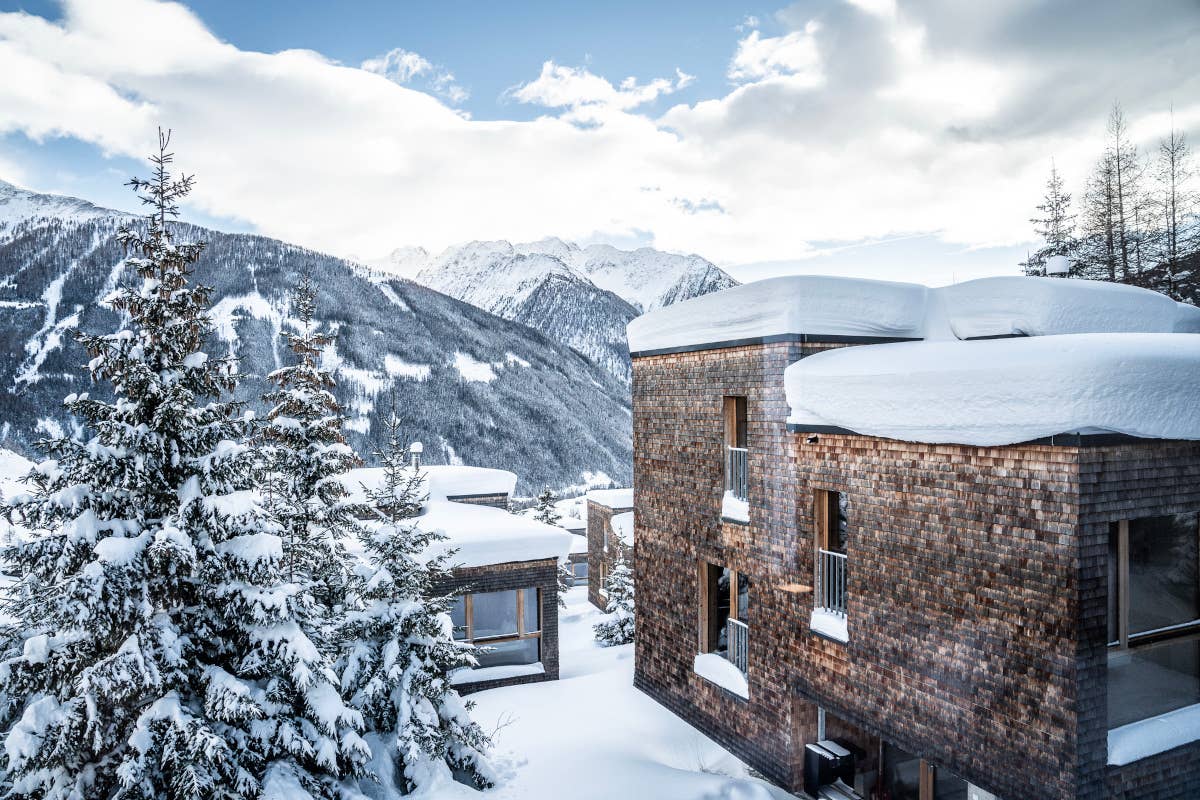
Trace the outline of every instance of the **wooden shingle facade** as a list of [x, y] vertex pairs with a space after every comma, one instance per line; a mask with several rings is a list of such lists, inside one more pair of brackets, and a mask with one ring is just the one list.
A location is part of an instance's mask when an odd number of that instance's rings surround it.
[[[1200, 743], [1187, 744], [1118, 766], [1109, 762], [1109, 682], [1113, 536], [1130, 520], [1200, 511], [1200, 443], [1084, 436], [998, 447], [911, 443], [828, 429], [789, 428], [782, 373], [787, 366], [813, 352], [857, 343], [790, 336], [709, 348], [633, 355], [634, 487], [637, 500], [636, 588], [638, 592], [635, 685], [779, 783], [797, 792], [803, 788], [806, 745], [831, 738], [855, 751], [861, 796], [929, 798], [1200, 798]], [[745, 641], [746, 697], [698, 675], [693, 662], [701, 648], [713, 648], [713, 613], [737, 619]], [[748, 523], [723, 518], [729, 398], [744, 398]], [[845, 600], [843, 631], [831, 633], [814, 612], [830, 580], [817, 561], [833, 558], [843, 565], [835, 588]], [[707, 597], [730, 576], [750, 587], [720, 607]], [[839, 545], [826, 544], [832, 501]]]

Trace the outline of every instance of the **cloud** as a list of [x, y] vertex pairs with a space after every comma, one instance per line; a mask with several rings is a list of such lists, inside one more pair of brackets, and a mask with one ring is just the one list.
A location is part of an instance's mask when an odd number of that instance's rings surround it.
[[675, 79], [657, 78], [643, 84], [633, 77], [627, 77], [616, 86], [607, 80], [584, 69], [559, 65], [552, 61], [545, 61], [538, 78], [509, 90], [509, 95], [520, 102], [539, 105], [550, 108], [578, 108], [584, 106], [600, 106], [611, 109], [630, 110], [651, 102], [662, 96], [671, 94], [691, 84], [695, 78], [677, 69]]
[[380, 75], [400, 85], [410, 84], [415, 77], [428, 76], [428, 85], [435, 93], [456, 105], [469, 98], [469, 92], [456, 82], [454, 74], [443, 68], [435, 65], [418, 53], [400, 48], [395, 48], [382, 55], [362, 61], [361, 69]]
[[[260, 232], [329, 252], [371, 257], [410, 243], [434, 249], [468, 239], [534, 240], [550, 234], [577, 240], [636, 241], [704, 255], [725, 264], [791, 260], [851, 243], [922, 234], [967, 248], [1023, 244], [1051, 156], [1075, 191], [1098, 153], [1108, 106], [1119, 97], [1145, 146], [1152, 144], [1172, 103], [1177, 123], [1200, 135], [1200, 18], [1165, 0], [1152, 25], [1136, 7], [1120, 2], [977, 4], [932, 0], [901, 5], [833, 0], [788, 8], [744, 35], [730, 34], [728, 74], [735, 83], [702, 100], [661, 108], [692, 82], [689, 75], [618, 80], [551, 60], [508, 95], [544, 111], [534, 120], [474, 120], [454, 107], [457, 83], [449, 71], [407, 51], [392, 51], [355, 69], [310, 51], [251, 52], [223, 43], [183, 6], [140, 0], [117, 0], [104, 4], [68, 0], [54, 23], [24, 13], [0, 13], [0, 74], [21, 77], [0, 82], [0, 133], [19, 132], [36, 138], [69, 137], [93, 143], [108, 153], [141, 157], [151, 150], [156, 124], [175, 128], [178, 167], [198, 174], [195, 204], [206, 213], [252, 221]], [[926, 266], [913, 256], [897, 262], [895, 278], [920, 278]]]
[[801, 76], [811, 85], [818, 85], [821, 79], [820, 60], [816, 37], [820, 27], [816, 21], [810, 21], [803, 30], [791, 32], [779, 37], [762, 37], [758, 30], [752, 30], [750, 34], [738, 42], [737, 52], [731, 62], [727, 74], [734, 81], [753, 81], [784, 76]]

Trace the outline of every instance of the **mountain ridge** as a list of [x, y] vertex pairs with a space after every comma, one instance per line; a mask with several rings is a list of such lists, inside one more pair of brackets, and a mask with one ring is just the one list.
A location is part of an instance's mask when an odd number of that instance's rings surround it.
[[[358, 264], [259, 235], [222, 233], [179, 222], [178, 240], [200, 239], [208, 242], [194, 276], [213, 288], [211, 352], [237, 356], [244, 377], [237, 397], [258, 413], [264, 412], [265, 375], [289, 358], [279, 335], [293, 325], [289, 293], [300, 273], [309, 272], [319, 288], [319, 317], [337, 336], [324, 358], [339, 384], [335, 392], [346, 410], [348, 439], [366, 457], [381, 445], [379, 415], [385, 413], [391, 391], [401, 393], [397, 409], [407, 438], [424, 442], [429, 463], [468, 463], [509, 469], [520, 475], [522, 491], [630, 480], [631, 431], [627, 388], [591, 360], [542, 333], [402, 278], [365, 278]], [[115, 236], [118, 225], [132, 217], [75, 199], [29, 192], [7, 184], [2, 189], [0, 224], [0, 338], [15, 357], [0, 363], [0, 445], [31, 456], [36, 438], [80, 430], [60, 404], [66, 393], [88, 390], [100, 394], [80, 368], [88, 359], [71, 334], [76, 327], [93, 332], [115, 331], [122, 318], [100, 301], [117, 286], [134, 279]]]

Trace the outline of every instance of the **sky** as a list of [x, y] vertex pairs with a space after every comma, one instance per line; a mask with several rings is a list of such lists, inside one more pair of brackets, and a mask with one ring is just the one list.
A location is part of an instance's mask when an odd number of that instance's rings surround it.
[[548, 236], [701, 254], [742, 280], [807, 272], [944, 283], [1013, 271], [1035, 243], [1030, 225], [1052, 158], [1077, 197], [1103, 145], [1104, 121], [1113, 102], [1121, 102], [1142, 152], [1151, 153], [1171, 125], [1200, 137], [1200, 0], [1112, 1], [803, 0], [792, 5], [705, 0], [646, 2], [308, 2], [200, 0], [185, 4], [140, 0], [0, 0], [0, 179], [128, 210], [138, 206], [121, 182], [143, 172], [159, 126], [172, 128], [177, 165], [198, 178], [185, 217], [216, 228], [260, 233], [342, 256], [372, 261], [403, 245], [437, 250], [472, 239], [534, 240]]

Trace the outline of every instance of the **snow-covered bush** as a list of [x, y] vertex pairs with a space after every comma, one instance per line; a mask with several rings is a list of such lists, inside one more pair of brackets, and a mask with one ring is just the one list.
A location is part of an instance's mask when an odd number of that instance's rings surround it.
[[311, 599], [285, 576], [280, 529], [264, 511], [257, 492], [252, 418], [224, 399], [239, 380], [232, 360], [207, 357], [209, 288], [189, 282], [190, 269], [205, 245], [173, 241], [173, 219], [193, 180], [169, 175], [168, 135], [161, 134], [153, 179], [130, 182], [151, 207], [146, 234], [124, 226], [119, 235], [141, 283], [112, 293], [108, 302], [126, 317], [125, 327], [109, 335], [78, 335], [91, 356], [90, 377], [110, 389], [111, 402], [73, 393], [64, 404], [84, 425], [82, 436], [51, 438], [40, 443], [48, 458], [32, 470], [33, 493], [11, 499], [5, 511], [30, 529], [31, 540], [5, 550], [6, 571], [20, 575], [7, 609], [15, 620], [0, 631], [0, 683], [7, 768], [4, 787], [14, 796], [48, 798], [295, 799], [340, 797], [367, 762], [370, 751], [357, 733], [361, 715], [341, 702], [335, 676], [305, 627]]
[[348, 613], [344, 624], [345, 648], [340, 668], [343, 691], [364, 718], [374, 758], [373, 767], [386, 790], [408, 793], [451, 777], [453, 771], [466, 776], [478, 788], [490, 787], [496, 780], [486, 756], [491, 741], [469, 715], [472, 704], [463, 700], [448, 679], [452, 671], [477, 665], [472, 646], [455, 641], [448, 612], [454, 598], [433, 595], [434, 581], [445, 574], [445, 565], [452, 552], [424, 563], [420, 555], [442, 535], [405, 522], [420, 511], [421, 476], [414, 470], [405, 470], [409, 455], [400, 438], [399, 423], [392, 413], [388, 446], [377, 455], [383, 467], [383, 484], [367, 492], [379, 522], [360, 531], [360, 542], [370, 562], [359, 571], [360, 604]]
[[605, 580], [604, 587], [608, 596], [608, 617], [592, 627], [597, 641], [604, 646], [613, 646], [631, 643], [634, 639], [635, 627], [634, 583], [633, 574], [626, 561], [624, 547], [618, 545], [617, 555], [612, 569]]

